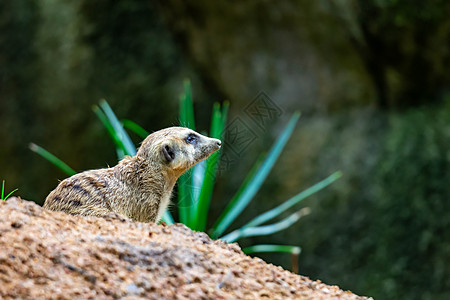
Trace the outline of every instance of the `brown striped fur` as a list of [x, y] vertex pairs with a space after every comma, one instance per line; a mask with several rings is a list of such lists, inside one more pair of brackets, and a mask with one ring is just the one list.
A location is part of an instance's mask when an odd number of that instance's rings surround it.
[[[192, 130], [182, 127], [171, 127], [156, 132], [148, 136], [143, 142], [136, 155], [132, 157], [126, 157], [115, 166], [111, 168], [85, 171], [63, 180], [48, 196], [45, 201], [44, 208], [55, 211], [62, 211], [69, 214], [91, 216], [104, 217], [114, 214], [140, 222], [158, 222], [168, 205], [173, 188], [179, 176], [188, 169], [207, 157], [220, 148], [220, 140], [207, 137], [199, 134]], [[192, 138], [192, 134], [196, 136], [196, 143], [189, 142], [188, 136]]]

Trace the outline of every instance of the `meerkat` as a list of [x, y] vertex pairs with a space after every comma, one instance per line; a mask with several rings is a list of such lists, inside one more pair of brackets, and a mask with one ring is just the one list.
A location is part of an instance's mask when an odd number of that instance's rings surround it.
[[126, 157], [115, 166], [110, 168], [86, 171], [70, 177], [62, 181], [47, 197], [44, 204], [44, 208], [54, 211], [61, 211], [74, 215], [105, 217], [114, 214], [139, 222], [158, 222], [162, 216], [169, 204], [173, 188], [178, 178], [187, 170], [199, 162], [207, 158], [221, 147], [221, 140], [204, 136], [190, 129], [182, 127], [170, 127], [151, 134], [143, 141], [136, 155], [132, 157]]

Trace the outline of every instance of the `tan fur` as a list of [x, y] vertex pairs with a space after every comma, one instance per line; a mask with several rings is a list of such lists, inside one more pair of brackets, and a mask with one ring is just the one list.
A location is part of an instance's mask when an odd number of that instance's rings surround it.
[[[62, 181], [48, 196], [45, 201], [44, 208], [55, 211], [61, 211], [75, 215], [104, 217], [114, 214], [140, 222], [158, 222], [168, 205], [173, 188], [179, 176], [188, 169], [220, 148], [220, 140], [215, 139], [204, 136], [184, 127], [171, 127], [156, 132], [148, 136], [143, 142], [136, 155], [132, 157], [126, 157], [114, 167], [110, 168], [86, 171], [75, 175]], [[198, 137], [196, 144], [188, 142], [188, 135], [194, 135]], [[169, 153], [163, 149], [170, 149]]]

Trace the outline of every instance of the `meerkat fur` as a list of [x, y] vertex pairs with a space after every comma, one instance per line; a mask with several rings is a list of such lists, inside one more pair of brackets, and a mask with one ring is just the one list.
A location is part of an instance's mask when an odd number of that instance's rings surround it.
[[182, 127], [170, 127], [151, 134], [143, 141], [136, 155], [132, 157], [126, 157], [115, 166], [110, 168], [86, 171], [70, 177], [62, 181], [47, 197], [44, 204], [44, 208], [54, 211], [61, 211], [74, 215], [105, 217], [114, 214], [139, 222], [158, 222], [169, 204], [173, 188], [180, 175], [199, 162], [207, 158], [221, 147], [221, 141], [217, 139], [206, 137], [190, 129]]

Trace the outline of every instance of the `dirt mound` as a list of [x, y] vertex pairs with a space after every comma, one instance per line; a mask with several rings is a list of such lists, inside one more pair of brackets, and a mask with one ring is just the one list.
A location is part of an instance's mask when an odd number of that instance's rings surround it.
[[211, 240], [206, 234], [192, 231], [183, 225], [165, 226], [91, 217], [71, 216], [61, 213], [47, 211], [32, 202], [12, 198], [5, 202], [0, 201], [0, 299], [112, 299], [116, 298], [135, 299], [256, 299], [266, 298], [271, 299], [367, 299], [325, 284], [297, 275], [243, 254], [237, 245]]

